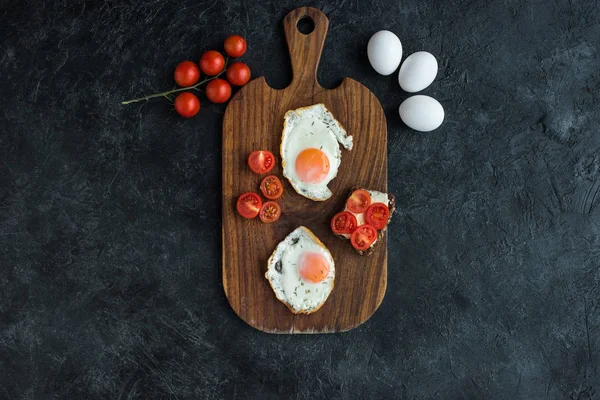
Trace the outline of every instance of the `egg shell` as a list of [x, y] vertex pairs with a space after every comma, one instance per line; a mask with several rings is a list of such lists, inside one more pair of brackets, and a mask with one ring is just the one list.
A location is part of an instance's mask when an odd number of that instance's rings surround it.
[[434, 80], [437, 74], [438, 66], [437, 60], [431, 53], [424, 51], [420, 51], [414, 53], [407, 57], [400, 68], [398, 76], [398, 81], [402, 89], [407, 92], [412, 93], [418, 92], [428, 87]]
[[369, 61], [375, 71], [382, 75], [386, 76], [392, 74], [399, 67], [402, 56], [402, 45], [399, 38], [393, 33], [385, 29], [374, 34], [368, 42], [367, 53]]
[[428, 132], [436, 129], [440, 126], [444, 119], [444, 110], [441, 104], [435, 99], [431, 97], [423, 95], [416, 95], [407, 99], [400, 105], [399, 110], [400, 117], [406, 125], [415, 130], [422, 132]]

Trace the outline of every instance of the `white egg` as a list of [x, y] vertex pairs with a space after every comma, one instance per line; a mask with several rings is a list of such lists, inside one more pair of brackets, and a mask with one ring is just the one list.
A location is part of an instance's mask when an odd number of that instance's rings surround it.
[[407, 126], [415, 130], [423, 132], [428, 132], [436, 129], [440, 126], [444, 119], [444, 110], [441, 104], [436, 100], [428, 96], [422, 95], [416, 95], [405, 100], [399, 107], [399, 113], [401, 118]]
[[284, 119], [284, 125], [280, 150], [282, 159], [283, 175], [287, 178], [294, 189], [301, 195], [316, 201], [324, 201], [331, 197], [332, 193], [326, 185], [336, 177], [341, 161], [341, 152], [338, 142], [342, 144], [346, 149], [351, 150], [353, 145], [352, 136], [348, 136], [344, 129], [322, 103], [286, 112]]
[[375, 71], [382, 75], [386, 76], [391, 74], [399, 67], [402, 56], [402, 45], [399, 38], [393, 33], [385, 29], [374, 34], [370, 39], [368, 43], [367, 52], [368, 58]]
[[406, 58], [399, 70], [398, 79], [401, 88], [407, 92], [411, 93], [418, 92], [428, 87], [434, 80], [437, 74], [438, 66], [437, 60], [430, 52], [421, 51], [412, 54]]
[[268, 261], [265, 276], [268, 280], [278, 300], [286, 304], [291, 311], [296, 314], [303, 313], [307, 314], [317, 311], [324, 303], [333, 289], [335, 276], [335, 265], [332, 255], [322, 242], [307, 228], [300, 226], [292, 232], [282, 241], [278, 245]]

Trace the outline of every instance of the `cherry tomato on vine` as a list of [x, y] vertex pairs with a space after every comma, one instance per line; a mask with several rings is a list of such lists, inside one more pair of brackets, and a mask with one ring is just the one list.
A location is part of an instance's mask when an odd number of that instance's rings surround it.
[[174, 72], [174, 78], [176, 82], [179, 86], [186, 87], [194, 85], [199, 80], [200, 74], [200, 70], [197, 64], [193, 62], [189, 61], [184, 61], [178, 64]]
[[209, 82], [206, 87], [206, 95], [208, 99], [214, 103], [223, 103], [230, 99], [231, 93], [231, 87], [227, 81], [222, 79], [214, 79]]
[[232, 57], [236, 58], [242, 56], [246, 51], [247, 46], [245, 39], [238, 35], [232, 35], [227, 38], [224, 43], [224, 47], [227, 54]]
[[212, 76], [216, 75], [222, 71], [225, 65], [225, 60], [222, 54], [214, 50], [209, 50], [203, 54], [199, 62], [200, 68], [206, 75]]
[[251, 74], [249, 67], [245, 64], [241, 62], [235, 62], [228, 67], [226, 73], [227, 80], [233, 85], [238, 86], [242, 86], [246, 84], [250, 80]]
[[197, 114], [200, 109], [200, 102], [198, 98], [194, 94], [187, 92], [183, 92], [176, 97], [174, 103], [175, 108], [178, 113], [182, 116], [188, 118], [192, 117]]

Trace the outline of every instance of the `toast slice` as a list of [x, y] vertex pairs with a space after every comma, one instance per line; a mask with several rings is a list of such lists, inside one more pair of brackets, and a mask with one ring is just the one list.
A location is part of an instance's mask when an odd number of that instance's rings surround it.
[[[356, 187], [350, 188], [347, 198], [348, 200], [354, 191], [359, 189], [366, 190], [371, 196], [374, 201], [372, 202], [381, 202], [386, 203], [386, 201], [382, 201], [383, 199], [387, 200], [387, 205], [390, 212], [387, 225], [383, 229], [378, 231], [377, 239], [373, 242], [369, 248], [365, 250], [356, 250], [360, 255], [364, 256], [368, 256], [373, 253], [376, 246], [381, 242], [388, 225], [391, 222], [392, 216], [396, 210], [396, 203], [395, 196], [390, 193], [385, 193], [367, 189]], [[342, 239], [349, 240], [350, 235], [336, 234], [336, 236]], [[344, 209], [340, 211], [349, 211], [344, 205]]]

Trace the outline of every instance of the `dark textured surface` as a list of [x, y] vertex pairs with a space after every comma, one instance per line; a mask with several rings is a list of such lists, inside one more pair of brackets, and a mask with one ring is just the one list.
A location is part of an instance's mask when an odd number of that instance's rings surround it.
[[[120, 100], [171, 87], [171, 72], [180, 59], [194, 59], [235, 31], [249, 40], [248, 62], [256, 76], [264, 74], [271, 85], [282, 89], [291, 78], [280, 21], [294, 2], [259, 3], [176, 1], [105, 2], [39, 1], [27, 3], [0, 1], [0, 211], [0, 398], [277, 398], [281, 396], [296, 398], [525, 399], [590, 399], [600, 397], [598, 372], [600, 340], [600, 79], [600, 5], [599, 1], [562, 1], [360, 2], [353, 0], [317, 4], [331, 19], [319, 75], [324, 87], [335, 87], [345, 75], [363, 82], [380, 98], [389, 119], [389, 187], [396, 195], [399, 213], [390, 226], [388, 292], [380, 309], [365, 325], [345, 334], [309, 336], [272, 336], [253, 330], [236, 317], [228, 305], [220, 282], [220, 127], [224, 107], [205, 104], [198, 117], [188, 121], [176, 116], [164, 100], [122, 107]], [[407, 54], [426, 49], [438, 57], [440, 68], [436, 81], [424, 93], [439, 99], [448, 116], [440, 129], [427, 135], [412, 132], [401, 123], [396, 110], [404, 97], [394, 77], [380, 77], [370, 68], [365, 53], [369, 35], [385, 27], [399, 34]]]

